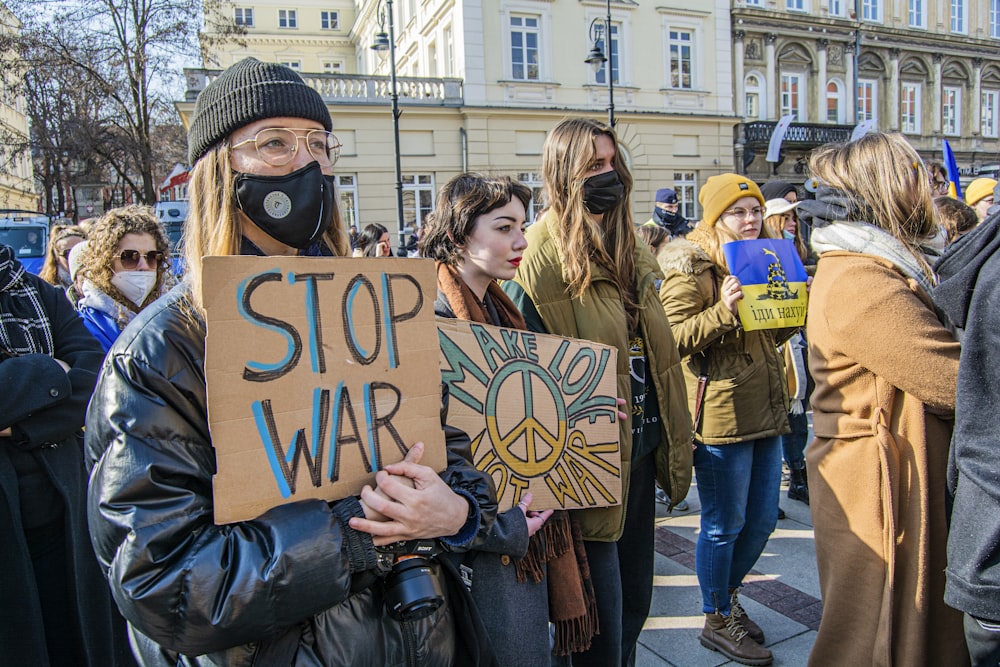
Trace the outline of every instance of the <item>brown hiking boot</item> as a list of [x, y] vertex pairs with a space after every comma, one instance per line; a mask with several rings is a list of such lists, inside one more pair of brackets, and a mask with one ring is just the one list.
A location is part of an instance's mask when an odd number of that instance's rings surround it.
[[764, 645], [765, 641], [765, 635], [761, 628], [749, 617], [739, 601], [739, 588], [735, 589], [730, 589], [731, 615], [737, 618], [747, 632], [748, 636], [758, 644]]
[[732, 660], [745, 665], [758, 666], [771, 665], [773, 660], [772, 653], [752, 640], [743, 626], [734, 615], [724, 616], [718, 613], [706, 614], [706, 623], [699, 638], [702, 645], [711, 650], [718, 651]]

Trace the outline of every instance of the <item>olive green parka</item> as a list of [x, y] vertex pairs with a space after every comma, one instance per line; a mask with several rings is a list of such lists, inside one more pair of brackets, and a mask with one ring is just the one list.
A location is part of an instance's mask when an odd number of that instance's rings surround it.
[[[617, 387], [619, 396], [631, 400], [627, 317], [618, 287], [599, 266], [592, 264], [592, 282], [581, 299], [570, 299], [557, 242], [552, 233], [552, 215], [549, 211], [527, 230], [528, 247], [513, 281], [533, 303], [548, 333], [593, 341], [617, 348]], [[692, 477], [691, 421], [677, 347], [655, 290], [655, 282], [661, 274], [649, 250], [638, 242], [635, 256], [641, 331], [646, 346], [647, 366], [656, 390], [661, 417], [662, 439], [654, 454], [657, 480], [670, 498], [680, 500], [687, 495]], [[623, 532], [631, 460], [632, 438], [630, 420], [619, 420], [619, 432], [621, 445], [623, 502], [616, 506], [576, 511], [585, 540], [616, 541]]]
[[696, 423], [696, 440], [713, 445], [728, 444], [789, 433], [787, 388], [783, 362], [776, 348], [799, 329], [744, 331], [739, 320], [718, 297], [727, 269], [715, 264], [700, 246], [684, 238], [662, 245], [656, 257], [666, 277], [659, 289], [660, 300], [669, 321], [683, 361], [690, 411], [694, 414], [698, 379], [707, 355], [709, 379], [706, 388], [699, 428]]

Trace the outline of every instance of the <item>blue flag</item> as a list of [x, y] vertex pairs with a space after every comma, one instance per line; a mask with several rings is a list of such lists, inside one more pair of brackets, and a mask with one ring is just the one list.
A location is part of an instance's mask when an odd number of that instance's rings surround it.
[[954, 153], [948, 141], [943, 139], [944, 165], [946, 169], [949, 182], [949, 196], [953, 198], [961, 200], [962, 196], [960, 181], [960, 175]]
[[755, 239], [726, 243], [722, 247], [730, 272], [738, 278], [742, 284], [743, 297], [738, 303], [738, 312], [744, 330], [794, 327], [804, 325], [807, 303], [807, 274], [791, 240], [783, 239]]

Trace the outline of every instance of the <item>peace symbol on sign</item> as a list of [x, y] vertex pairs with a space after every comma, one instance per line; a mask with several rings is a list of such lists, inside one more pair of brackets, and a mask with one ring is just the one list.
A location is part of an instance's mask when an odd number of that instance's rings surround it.
[[[565, 449], [567, 427], [566, 410], [562, 394], [550, 374], [536, 364], [517, 359], [504, 365], [494, 376], [488, 387], [485, 405], [487, 432], [497, 455], [515, 474], [527, 478], [538, 477], [548, 472], [557, 464]], [[505, 434], [500, 432], [501, 427], [496, 418], [496, 408], [504, 382], [512, 376], [520, 378], [523, 398], [524, 418]], [[538, 378], [549, 394], [554, 405], [553, 423], [546, 425], [535, 416], [535, 404], [532, 377]], [[549, 426], [555, 426], [554, 431]]]

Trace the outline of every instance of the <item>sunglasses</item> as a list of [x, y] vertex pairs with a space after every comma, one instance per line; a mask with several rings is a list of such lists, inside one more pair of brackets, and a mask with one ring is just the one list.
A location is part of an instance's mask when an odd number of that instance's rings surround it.
[[163, 260], [164, 254], [160, 251], [149, 251], [144, 254], [137, 250], [123, 250], [119, 258], [124, 269], [128, 270], [132, 270], [138, 267], [140, 258], [144, 258], [148, 267], [157, 267], [159, 263]]

